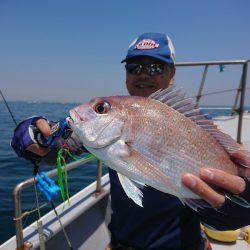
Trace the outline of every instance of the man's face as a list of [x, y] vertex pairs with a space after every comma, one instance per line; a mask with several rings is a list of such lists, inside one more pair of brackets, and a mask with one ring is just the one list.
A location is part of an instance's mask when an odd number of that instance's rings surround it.
[[127, 72], [126, 75], [126, 81], [127, 89], [130, 95], [134, 96], [138, 96], [147, 97], [154, 92], [160, 89], [163, 89], [168, 87], [169, 85], [174, 83], [175, 67], [167, 65], [167, 64], [160, 60], [152, 57], [146, 56], [138, 56], [131, 59], [126, 63], [129, 64], [139, 64], [145, 66], [143, 65], [154, 64], [164, 64], [164, 69], [162, 73], [163, 74], [156, 74], [151, 76], [144, 67], [139, 74], [132, 74]]

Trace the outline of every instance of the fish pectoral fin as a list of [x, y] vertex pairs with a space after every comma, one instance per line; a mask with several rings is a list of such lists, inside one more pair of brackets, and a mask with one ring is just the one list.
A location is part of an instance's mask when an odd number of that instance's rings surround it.
[[142, 183], [138, 183], [135, 181], [131, 180], [127, 177], [117, 172], [119, 180], [124, 190], [128, 197], [132, 199], [136, 204], [142, 207], [143, 207], [142, 202], [143, 194], [141, 190], [141, 189], [146, 185]]

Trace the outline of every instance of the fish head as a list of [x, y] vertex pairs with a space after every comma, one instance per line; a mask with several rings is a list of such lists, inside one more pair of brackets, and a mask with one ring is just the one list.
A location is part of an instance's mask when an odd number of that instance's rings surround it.
[[124, 123], [124, 119], [120, 110], [121, 105], [118, 98], [114, 97], [97, 97], [88, 102], [78, 106], [70, 110], [70, 118], [71, 116], [70, 126], [74, 132], [77, 134], [83, 145], [89, 148], [94, 148], [96, 149], [108, 146], [119, 139], [122, 134], [122, 130]]

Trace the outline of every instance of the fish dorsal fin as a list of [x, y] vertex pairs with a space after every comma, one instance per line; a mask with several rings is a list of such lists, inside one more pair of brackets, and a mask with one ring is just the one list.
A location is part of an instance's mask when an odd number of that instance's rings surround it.
[[196, 124], [201, 127], [217, 140], [218, 143], [221, 144], [228, 153], [233, 161], [240, 165], [250, 168], [250, 152], [246, 150], [239, 144], [230, 136], [226, 134], [219, 130], [212, 120], [208, 119], [208, 115], [202, 113], [199, 107], [197, 107], [197, 102], [192, 98], [187, 98], [185, 93], [183, 89], [172, 84], [169, 88], [163, 89], [157, 91], [149, 96], [150, 100], [151, 99], [157, 100], [167, 105], [172, 108], [181, 113], [190, 119]]
[[192, 98], [187, 98], [185, 93], [183, 89], [174, 85], [171, 85], [171, 86], [167, 88], [162, 90], [162, 89], [157, 91], [149, 96], [150, 100], [151, 99], [157, 100], [165, 104], [174, 109], [180, 113], [181, 113], [199, 125], [203, 126], [205, 128], [207, 124], [211, 125], [212, 121], [208, 120], [207, 115], [208, 114], [203, 114], [197, 106], [197, 102]]
[[197, 103], [196, 105], [196, 101], [192, 98], [187, 98], [186, 99], [184, 90], [182, 88], [178, 88], [174, 85], [171, 85], [171, 86], [165, 89], [161, 89], [150, 95], [149, 98], [152, 99], [157, 100], [169, 106], [188, 117], [189, 117], [191, 120], [193, 115], [197, 115], [197, 114], [201, 115], [199, 109], [196, 109]]

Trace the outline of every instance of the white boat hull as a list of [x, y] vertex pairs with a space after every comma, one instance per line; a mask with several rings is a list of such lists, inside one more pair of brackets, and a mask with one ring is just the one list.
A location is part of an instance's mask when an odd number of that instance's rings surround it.
[[[72, 244], [73, 249], [92, 250], [105, 249], [105, 247], [110, 241], [109, 232], [107, 226], [109, 218], [109, 179], [108, 175], [102, 176], [102, 186], [103, 190], [102, 193], [97, 195], [95, 192], [96, 188], [96, 181], [70, 198], [70, 205], [65, 204], [60, 205], [56, 209], [60, 217], [62, 223]], [[41, 218], [43, 225], [43, 232], [46, 243], [46, 250], [54, 250], [58, 249], [63, 250], [69, 249], [68, 245], [60, 225], [53, 210]], [[32, 249], [40, 249], [40, 245], [38, 231], [37, 222], [35, 222], [23, 230], [24, 237], [24, 241], [32, 244]], [[12, 250], [16, 249], [16, 235], [0, 246], [0, 250]]]

